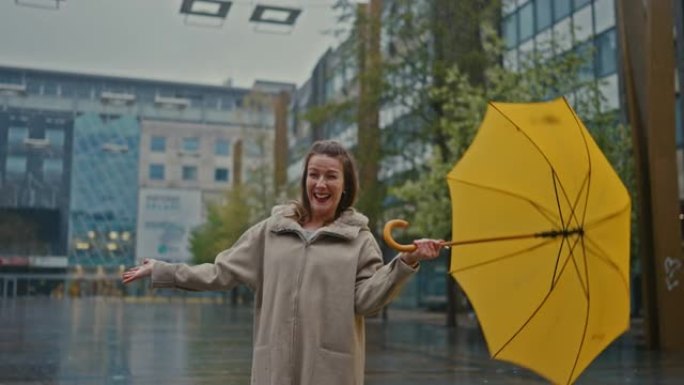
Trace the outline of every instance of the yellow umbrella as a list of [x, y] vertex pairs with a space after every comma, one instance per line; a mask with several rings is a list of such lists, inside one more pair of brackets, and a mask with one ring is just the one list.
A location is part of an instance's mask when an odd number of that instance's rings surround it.
[[[476, 312], [492, 357], [525, 366], [555, 383], [572, 383], [602, 350], [629, 328], [629, 271], [630, 199], [625, 187], [580, 120], [564, 98], [542, 103], [491, 103], [476, 137], [464, 156], [447, 176], [452, 201], [453, 239], [451, 273], [464, 289]], [[391, 240], [391, 227], [407, 223], [389, 222], [385, 232]]]

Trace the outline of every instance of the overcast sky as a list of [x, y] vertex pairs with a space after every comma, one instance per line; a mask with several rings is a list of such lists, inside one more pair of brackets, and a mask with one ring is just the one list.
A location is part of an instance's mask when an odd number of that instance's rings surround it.
[[[187, 18], [179, 12], [182, 0], [62, 0], [58, 11], [15, 5], [15, 0], [0, 0], [0, 64], [53, 70], [211, 84], [220, 84], [230, 77], [235, 86], [250, 87], [255, 79], [290, 82], [300, 85], [309, 77], [318, 58], [340, 39], [327, 32], [337, 27], [337, 13], [329, 6], [334, 0], [235, 0], [226, 20], [216, 28], [218, 19], [194, 16]], [[291, 6], [303, 9], [292, 29], [265, 32], [248, 21], [256, 3], [267, 5]], [[31, 3], [54, 6], [56, 0], [16, 0], [21, 3]]]

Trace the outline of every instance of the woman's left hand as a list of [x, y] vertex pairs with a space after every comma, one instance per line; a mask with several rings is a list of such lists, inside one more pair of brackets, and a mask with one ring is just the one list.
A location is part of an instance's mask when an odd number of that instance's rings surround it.
[[404, 263], [410, 266], [413, 266], [419, 262], [425, 260], [431, 260], [437, 258], [444, 243], [444, 240], [426, 239], [420, 239], [413, 242], [416, 246], [416, 250], [409, 252], [403, 252], [400, 257]]

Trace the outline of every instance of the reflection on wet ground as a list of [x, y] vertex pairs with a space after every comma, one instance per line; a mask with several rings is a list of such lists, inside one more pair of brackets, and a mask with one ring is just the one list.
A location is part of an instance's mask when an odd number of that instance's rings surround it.
[[[73, 299], [21, 298], [0, 302], [0, 385], [49, 384], [248, 384], [251, 358], [251, 309], [198, 300], [168, 299], [140, 301], [135, 299], [95, 298]], [[533, 373], [502, 362], [490, 360], [481, 336], [475, 328], [464, 328], [454, 331], [437, 324], [434, 318], [421, 317], [409, 312], [389, 310], [389, 321], [385, 323], [379, 318], [367, 320], [367, 364], [366, 385], [449, 384], [546, 384], [544, 380]], [[580, 377], [578, 384], [684, 384], [684, 355], [665, 355], [638, 347], [632, 334], [627, 334], [611, 345]]]

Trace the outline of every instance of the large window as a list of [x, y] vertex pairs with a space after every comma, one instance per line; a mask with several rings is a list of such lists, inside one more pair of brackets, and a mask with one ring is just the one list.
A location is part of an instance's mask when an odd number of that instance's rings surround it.
[[507, 48], [512, 48], [516, 47], [518, 42], [517, 25], [517, 13], [513, 13], [505, 18], [503, 21], [503, 37]]
[[230, 154], [230, 141], [226, 139], [218, 139], [215, 143], [215, 155], [220, 156], [229, 156]]
[[594, 66], [593, 51], [594, 49], [591, 40], [583, 43], [576, 46], [575, 51], [579, 58], [582, 62], [578, 69], [578, 75], [579, 79], [583, 81], [588, 80], [594, 79]]
[[532, 1], [527, 3], [527, 4], [520, 8], [519, 13], [520, 37], [520, 42], [527, 40], [533, 36], [535, 30], [534, 27], [534, 17], [533, 12], [534, 10]]
[[[590, 3], [592, 1], [590, 0], [573, 0], [574, 4], [574, 9], [578, 10], [579, 9], [584, 6]], [[568, 0], [565, 1], [569, 2]]]
[[553, 7], [554, 21], [558, 21], [569, 15], [571, 11], [571, 2], [568, 0], [553, 0], [554, 5]]
[[551, 26], [553, 20], [551, 0], [535, 0], [536, 26], [537, 32], [541, 31]]
[[229, 180], [229, 170], [226, 168], [218, 168], [216, 169], [215, 170], [215, 174], [214, 178], [216, 182], [228, 182]]
[[593, 7], [589, 6], [575, 12], [573, 19], [574, 23], [574, 30], [575, 38], [577, 42], [582, 42], [590, 38], [593, 34], [593, 15], [592, 8]]
[[150, 151], [153, 152], [165, 152], [166, 148], [166, 138], [163, 136], [159, 136], [153, 135], [152, 137], [151, 135], [150, 147]]
[[594, 4], [594, 15], [596, 32], [597, 34], [615, 26], [615, 5], [613, 0], [596, 0]]
[[6, 164], [6, 175], [7, 179], [19, 179], [23, 178], [26, 172], [27, 166], [27, 158], [23, 156], [13, 156], [11, 155], [7, 157]]
[[198, 152], [199, 150], [199, 138], [197, 137], [186, 137], [188, 138], [183, 138], [182, 145], [182, 150], [186, 152]]
[[165, 178], [165, 170], [164, 165], [160, 164], [150, 164], [149, 169], [149, 179], [152, 180], [164, 180]]
[[600, 35], [596, 39], [597, 59], [597, 71], [599, 76], [603, 76], [611, 74], [617, 71], [617, 66], [616, 59], [617, 51], [615, 29], [612, 29]]
[[64, 145], [64, 131], [57, 129], [47, 129], [45, 133], [45, 137], [49, 142], [51, 147], [56, 148], [62, 148]]
[[28, 138], [29, 132], [28, 127], [9, 127], [8, 138], [8, 143], [12, 146], [23, 145], [24, 139]]
[[43, 171], [44, 179], [54, 181], [60, 180], [62, 178], [63, 166], [63, 160], [60, 158], [46, 158], [43, 162]]
[[182, 167], [182, 179], [185, 181], [195, 181], [197, 180], [198, 170], [196, 166], [192, 166], [186, 165]]

